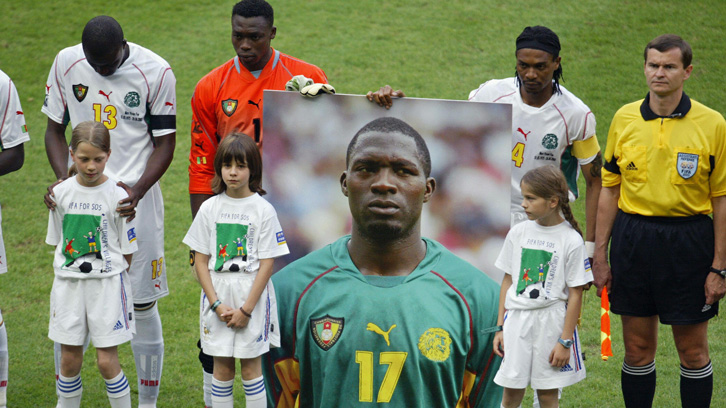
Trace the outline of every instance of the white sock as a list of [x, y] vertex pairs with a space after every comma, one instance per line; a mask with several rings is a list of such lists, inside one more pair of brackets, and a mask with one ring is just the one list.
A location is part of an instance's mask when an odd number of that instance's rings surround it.
[[164, 345], [161, 322], [156, 301], [152, 306], [145, 310], [135, 310], [136, 322], [136, 333], [131, 342], [137, 369], [139, 392], [139, 408], [155, 408], [159, 392], [159, 387], [163, 364]]
[[79, 408], [83, 389], [82, 382], [80, 374], [73, 377], [65, 377], [59, 373], [57, 383], [57, 390], [59, 398], [59, 405], [63, 408]]
[[6, 393], [8, 378], [8, 344], [6, 327], [0, 311], [0, 408], [6, 408]]
[[233, 394], [233, 388], [234, 380], [224, 381], [217, 380], [216, 378], [213, 378], [212, 385], [212, 406], [215, 408], [233, 408], [234, 401]]
[[202, 369], [203, 373], [203, 384], [204, 402], [206, 407], [212, 407], [212, 389], [213, 373], [208, 373]]
[[266, 397], [266, 391], [264, 381], [262, 376], [251, 380], [242, 380], [245, 395], [246, 405], [247, 408], [266, 408], [267, 404]]
[[130, 389], [128, 381], [122, 370], [114, 379], [105, 379], [107, 395], [112, 408], [131, 408]]

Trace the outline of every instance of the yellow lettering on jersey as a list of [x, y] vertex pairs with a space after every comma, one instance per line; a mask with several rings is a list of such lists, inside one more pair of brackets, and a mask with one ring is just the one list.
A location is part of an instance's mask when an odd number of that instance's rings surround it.
[[521, 167], [524, 159], [524, 154], [525, 144], [521, 142], [518, 142], [515, 146], [512, 151], [512, 161], [514, 161], [516, 167]]
[[[379, 356], [379, 364], [387, 364], [388, 368], [385, 375], [378, 392], [377, 403], [387, 403], [391, 400], [408, 354], [407, 352], [381, 352]], [[359, 366], [359, 402], [373, 402], [373, 352], [357, 350], [355, 359]]]
[[379, 359], [381, 364], [386, 364], [389, 366], [387, 370], [383, 381], [379, 390], [377, 401], [379, 403], [389, 403], [391, 400], [404, 365], [407, 356], [407, 352], [382, 352]]
[[[104, 108], [101, 104], [95, 103], [97, 104], [93, 104], [94, 116], [95, 121], [103, 123], [109, 130], [115, 129], [117, 125], [117, 121], [116, 117], [117, 113], [117, 108], [113, 105], [106, 105]], [[106, 113], [106, 119], [102, 118], [102, 113]]]
[[359, 401], [364, 402], [373, 402], [373, 353], [369, 351], [356, 351], [355, 362], [360, 365], [359, 372]]
[[156, 279], [160, 277], [162, 274], [163, 268], [162, 270], [164, 259], [163, 261], [163, 257], [162, 257], [158, 259], [160, 260], [153, 260], [151, 261], [152, 273], [152, 279]]

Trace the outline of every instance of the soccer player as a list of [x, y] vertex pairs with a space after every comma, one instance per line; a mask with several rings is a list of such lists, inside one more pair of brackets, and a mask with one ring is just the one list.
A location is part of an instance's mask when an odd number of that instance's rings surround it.
[[[150, 50], [125, 40], [121, 26], [111, 17], [99, 16], [90, 20], [83, 30], [82, 43], [60, 51], [51, 68], [46, 87], [46, 97], [42, 110], [48, 117], [45, 139], [47, 155], [57, 179], [63, 179], [68, 169], [68, 144], [65, 137], [67, 124], [74, 126], [90, 119], [103, 123], [110, 131], [113, 154], [108, 161], [106, 173], [128, 192], [129, 197], [119, 202], [120, 215], [137, 218], [138, 251], [134, 256], [130, 271], [132, 283], [137, 332], [131, 342], [135, 358], [139, 385], [139, 408], [154, 407], [158, 396], [164, 349], [161, 323], [156, 301], [168, 294], [164, 253], [164, 207], [159, 181], [172, 160], [176, 135], [176, 116], [175, 77], [168, 63]], [[52, 200], [46, 195], [46, 204], [52, 209]]]
[[[191, 100], [192, 112], [190, 163], [189, 168], [189, 188], [192, 217], [195, 217], [202, 203], [213, 195], [211, 184], [214, 174], [213, 162], [218, 145], [222, 138], [233, 132], [243, 133], [254, 137], [260, 148], [262, 148], [263, 90], [284, 90], [286, 84], [293, 76], [303, 75], [317, 83], [327, 83], [327, 77], [320, 68], [280, 52], [271, 47], [271, 41], [275, 38], [274, 11], [271, 5], [264, 0], [243, 0], [233, 6], [231, 21], [232, 31], [231, 39], [236, 56], [210, 72], [198, 82]], [[211, 406], [212, 358], [204, 354], [200, 349], [199, 358], [203, 366], [204, 384], [204, 398], [207, 406]]]
[[[340, 177], [341, 191], [348, 199], [353, 222], [351, 234], [288, 265], [272, 277], [277, 294], [282, 349], [272, 349], [265, 364], [269, 406], [292, 407], [297, 397], [299, 406], [356, 406], [368, 402], [388, 403], [392, 407], [453, 407], [459, 402], [474, 407], [499, 407], [503, 390], [491, 381], [501, 361], [493, 355], [492, 340], [497, 327], [498, 285], [480, 271], [451, 253], [439, 243], [421, 236], [421, 212], [435, 191], [436, 181], [430, 176], [431, 162], [427, 146], [417, 131], [397, 118], [379, 118], [365, 125], [351, 140], [346, 155], [347, 168]], [[273, 389], [272, 362], [281, 387]]]
[[[726, 122], [721, 114], [690, 98], [682, 88], [692, 72], [692, 48], [679, 36], [668, 34], [654, 38], [644, 49], [644, 72], [649, 91], [645, 98], [622, 107], [614, 116], [608, 135], [603, 174], [603, 188], [599, 201], [594, 274], [599, 296], [603, 287], [610, 289], [611, 310], [621, 316], [625, 354], [620, 378], [625, 407], [651, 407], [656, 385], [655, 359], [659, 323], [670, 325], [680, 360], [680, 390], [682, 407], [709, 407], [713, 388], [713, 371], [708, 348], [708, 321], [718, 313], [719, 300], [726, 294], [726, 141]], [[611, 241], [609, 266], [606, 251]]]
[[[521, 178], [527, 171], [548, 164], [558, 165], [565, 175], [571, 192], [570, 200], [574, 201], [578, 195], [577, 181], [580, 168], [586, 183], [586, 247], [591, 258], [594, 244], [597, 206], [600, 188], [602, 160], [596, 134], [596, 124], [594, 115], [582, 101], [560, 84], [562, 73], [559, 36], [547, 27], [536, 26], [525, 28], [516, 40], [516, 76], [512, 78], [489, 80], [468, 95], [470, 101], [512, 104], [512, 133], [511, 226], [528, 219], [521, 206], [522, 198], [520, 187]], [[390, 108], [393, 97], [403, 97], [404, 93], [387, 86], [376, 92], [368, 92], [368, 99]]]
[[271, 47], [271, 42], [276, 36], [273, 7], [264, 0], [244, 0], [234, 5], [232, 12], [232, 43], [236, 56], [213, 70], [199, 81], [194, 91], [191, 103], [192, 109], [191, 144], [189, 172], [189, 186], [191, 209], [194, 217], [201, 203], [213, 195], [210, 184], [214, 174], [213, 161], [219, 141], [228, 134], [238, 132], [253, 136], [261, 148], [263, 144], [262, 121], [263, 120], [263, 90], [284, 90], [287, 82], [295, 75], [303, 75], [319, 83], [327, 83], [327, 77], [320, 68], [280, 52]]
[[[0, 176], [19, 170], [24, 164], [24, 148], [23, 143], [29, 141], [24, 115], [16, 88], [12, 81], [4, 72], [0, 70]], [[0, 408], [4, 408], [6, 404], [6, 394], [8, 379], [8, 347], [7, 330], [0, 311]], [[0, 229], [0, 274], [6, 273], [8, 269], [7, 260], [1, 228]], [[0, 212], [0, 223], [2, 218]]]

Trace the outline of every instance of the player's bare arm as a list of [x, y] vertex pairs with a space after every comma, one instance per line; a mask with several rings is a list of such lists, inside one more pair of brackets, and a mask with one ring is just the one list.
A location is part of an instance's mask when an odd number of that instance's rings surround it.
[[595, 250], [592, 267], [594, 278], [594, 283], [597, 288], [597, 295], [601, 296], [603, 287], [607, 287], [610, 291], [612, 275], [610, 267], [607, 259], [608, 247], [615, 218], [618, 211], [618, 202], [620, 194], [620, 184], [608, 187], [603, 187], [600, 192], [597, 210], [597, 228], [595, 232]]
[[[500, 291], [498, 312], [497, 325], [501, 327], [504, 323], [504, 314], [506, 313], [505, 304], [506, 294], [513, 283], [511, 275], [505, 274], [502, 280]], [[503, 331], [500, 331], [495, 334], [493, 342], [493, 352], [500, 357], [504, 357], [504, 352]]]
[[24, 162], [24, 150], [23, 143], [18, 145], [1, 151], [0, 154], [0, 176], [19, 170], [22, 166]]
[[[712, 267], [721, 270], [726, 268], [726, 195], [712, 198], [713, 213], [714, 235], [715, 249]], [[726, 281], [720, 276], [714, 273], [709, 273], [706, 282], [705, 286], [706, 304], [713, 304], [717, 302], [726, 295]]]
[[68, 166], [68, 143], [65, 137], [65, 131], [67, 126], [56, 122], [49, 118], [47, 122], [45, 137], [45, 142], [46, 152], [49, 162], [57, 180], [48, 188], [44, 198], [45, 205], [51, 210], [54, 210], [55, 204], [51, 197], [53, 194], [53, 189], [58, 183], [67, 178]]
[[393, 102], [393, 98], [401, 98], [406, 96], [402, 90], [395, 90], [389, 85], [385, 85], [375, 92], [369, 91], [366, 96], [369, 101], [377, 103], [380, 106], [390, 109]]
[[155, 138], [155, 147], [151, 155], [148, 160], [146, 167], [141, 177], [132, 188], [121, 182], [116, 183], [127, 191], [128, 197], [120, 201], [117, 210], [121, 216], [129, 218], [129, 221], [135, 217], [135, 209], [139, 201], [143, 197], [150, 187], [158, 181], [168, 168], [173, 158], [176, 139], [176, 132]]
[[586, 233], [585, 240], [589, 242], [595, 242], [596, 223], [598, 202], [602, 185], [601, 171], [602, 167], [602, 156], [599, 151], [593, 161], [581, 167], [582, 172], [586, 183]]

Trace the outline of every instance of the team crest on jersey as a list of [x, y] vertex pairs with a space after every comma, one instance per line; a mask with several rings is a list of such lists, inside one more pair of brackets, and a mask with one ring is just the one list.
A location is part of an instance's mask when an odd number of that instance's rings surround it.
[[73, 93], [78, 102], [82, 102], [84, 100], [88, 93], [88, 86], [81, 84], [72, 85]]
[[698, 168], [698, 164], [699, 158], [698, 154], [686, 153], [679, 152], [677, 156], [677, 163], [676, 163], [678, 174], [684, 179], [689, 179], [694, 176]]
[[547, 149], [551, 150], [557, 148], [558, 144], [558, 139], [556, 135], [554, 134], [549, 133], [544, 136], [542, 140], [542, 145]]
[[323, 316], [325, 317], [310, 320], [311, 333], [314, 341], [322, 350], [326, 351], [336, 344], [342, 334], [344, 326], [344, 318], [331, 317], [330, 315]]
[[134, 91], [130, 91], [132, 92], [128, 92], [124, 98], [124, 104], [130, 108], [135, 108], [139, 106], [140, 104], [140, 97], [138, 93]]
[[238, 101], [234, 99], [228, 99], [221, 102], [222, 106], [223, 112], [229, 117], [235, 112], [238, 105]]
[[418, 348], [423, 355], [430, 360], [436, 362], [444, 362], [449, 358], [450, 354], [452, 341], [450, 335], [446, 330], [439, 328], [428, 328], [420, 337], [418, 343]]

